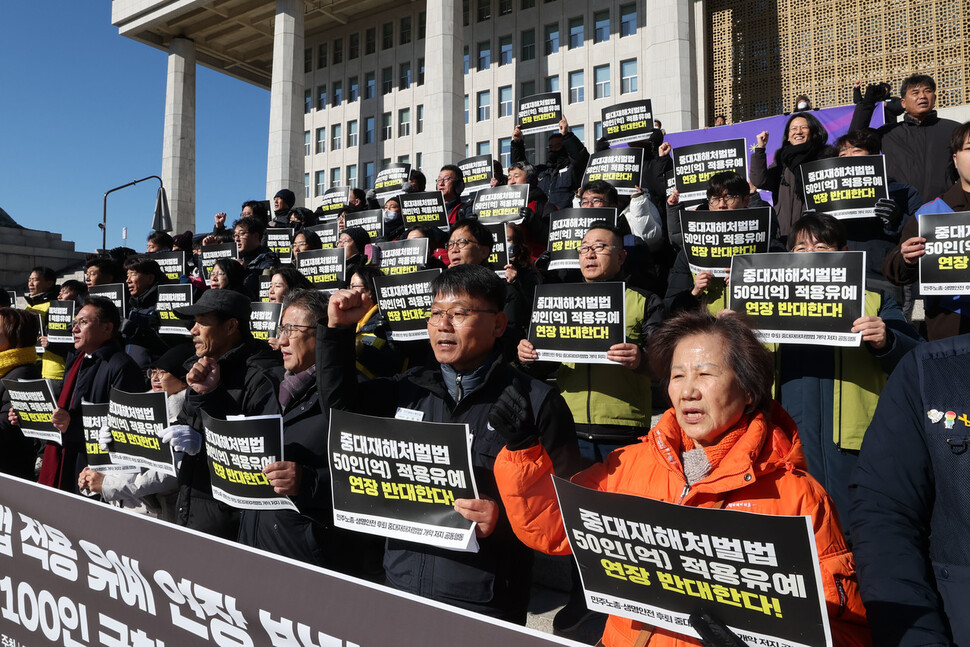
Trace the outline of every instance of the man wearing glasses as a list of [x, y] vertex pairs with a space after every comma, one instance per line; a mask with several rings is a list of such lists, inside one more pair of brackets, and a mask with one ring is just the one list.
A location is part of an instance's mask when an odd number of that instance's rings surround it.
[[280, 263], [278, 256], [266, 246], [262, 244], [262, 238], [266, 228], [263, 222], [254, 217], [247, 217], [237, 220], [233, 225], [233, 238], [236, 244], [240, 263], [246, 268], [247, 273], [244, 282], [245, 287], [253, 294], [259, 294], [259, 276], [264, 270], [278, 267]]
[[464, 187], [463, 182], [463, 175], [461, 169], [454, 165], [445, 165], [441, 169], [436, 180], [436, 190], [442, 192], [449, 224], [453, 224], [466, 216], [467, 204], [460, 198]]
[[[516, 539], [505, 517], [492, 472], [495, 457], [506, 442], [500, 430], [512, 425], [519, 430], [526, 429], [549, 450], [557, 475], [571, 475], [579, 462], [572, 420], [565, 403], [555, 389], [516, 370], [502, 360], [498, 340], [503, 334], [508, 320], [502, 310], [507, 284], [492, 271], [474, 263], [449, 268], [432, 282], [433, 301], [427, 326], [435, 362], [394, 377], [358, 383], [354, 367], [354, 327], [367, 306], [357, 291], [340, 290], [330, 298], [327, 326], [317, 328], [317, 381], [322, 405], [391, 418], [401, 408], [414, 420], [468, 424], [473, 435], [472, 462], [482, 499], [456, 499], [455, 509], [468, 520], [476, 522], [480, 549], [477, 553], [456, 552], [395, 539], [386, 541], [384, 567], [389, 586], [494, 617], [524, 625], [531, 581], [532, 552]], [[511, 417], [492, 413], [513, 410]]]

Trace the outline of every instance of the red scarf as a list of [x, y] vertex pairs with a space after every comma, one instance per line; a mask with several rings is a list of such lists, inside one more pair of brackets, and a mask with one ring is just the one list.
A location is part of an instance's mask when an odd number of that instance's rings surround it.
[[[73, 491], [75, 487], [64, 487], [63, 480], [63, 446], [49, 442], [45, 446], [38, 483], [59, 489]], [[58, 408], [68, 409], [71, 403], [77, 377], [85, 357], [82, 353], [75, 360], [64, 379], [63, 387], [57, 401]]]

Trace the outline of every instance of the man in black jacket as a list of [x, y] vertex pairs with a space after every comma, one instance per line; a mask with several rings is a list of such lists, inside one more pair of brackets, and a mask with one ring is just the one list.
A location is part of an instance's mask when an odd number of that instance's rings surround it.
[[265, 342], [253, 338], [250, 333], [251, 304], [243, 294], [229, 290], [208, 290], [195, 305], [175, 309], [176, 316], [195, 321], [191, 331], [197, 354], [186, 363], [189, 389], [177, 424], [163, 430], [162, 440], [170, 443], [174, 449], [185, 453], [178, 475], [180, 488], [177, 506], [177, 524], [229, 539], [237, 538], [239, 517], [238, 511], [213, 499], [202, 435], [197, 431], [203, 429], [202, 412], [222, 420], [231, 415], [257, 416], [280, 413], [278, 390], [283, 371], [279, 353], [271, 350]]
[[[564, 117], [559, 123], [559, 132], [551, 134], [548, 139], [547, 164], [535, 166], [538, 187], [548, 196], [548, 200], [558, 208], [570, 208], [576, 189], [580, 186], [590, 155], [583, 143], [569, 129], [568, 123]], [[520, 126], [515, 126], [510, 147], [511, 163], [522, 162], [528, 163], [525, 152], [525, 142]]]
[[[886, 159], [887, 173], [899, 182], [913, 186], [925, 202], [938, 197], [958, 179], [950, 157], [950, 141], [952, 133], [959, 123], [946, 119], [940, 119], [935, 111], [936, 95], [936, 84], [932, 77], [916, 73], [903, 80], [901, 88], [901, 104], [905, 112], [902, 122], [884, 124], [878, 131], [882, 138], [882, 147]], [[856, 105], [849, 131], [868, 128], [876, 102], [887, 98], [884, 84], [869, 86], [862, 101]]]
[[457, 499], [455, 509], [466, 518], [477, 523], [480, 550], [476, 553], [457, 552], [396, 539], [387, 540], [384, 563], [388, 585], [452, 605], [518, 623], [525, 623], [531, 578], [532, 552], [516, 539], [502, 509], [492, 469], [496, 455], [506, 442], [489, 417], [495, 403], [515, 398], [527, 403], [536, 434], [551, 456], [557, 475], [571, 475], [577, 467], [578, 452], [572, 419], [562, 397], [551, 387], [503, 363], [497, 341], [503, 335], [507, 320], [502, 310], [506, 285], [494, 272], [481, 266], [469, 264], [448, 269], [433, 281], [432, 290], [435, 294], [427, 327], [436, 362], [391, 379], [378, 379], [358, 384], [354, 368], [354, 327], [364, 312], [359, 293], [347, 290], [338, 291], [330, 300], [327, 326], [319, 326], [317, 335], [317, 383], [323, 405], [392, 418], [400, 407], [408, 411], [409, 416], [431, 422], [468, 423], [473, 437], [471, 455], [481, 499]]

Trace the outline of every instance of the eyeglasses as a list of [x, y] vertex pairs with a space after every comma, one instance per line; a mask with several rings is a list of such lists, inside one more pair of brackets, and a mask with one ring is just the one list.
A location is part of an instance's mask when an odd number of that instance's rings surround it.
[[455, 327], [460, 327], [464, 325], [467, 319], [477, 313], [483, 313], [498, 314], [496, 310], [475, 309], [459, 307], [453, 307], [446, 310], [434, 308], [428, 313], [428, 324], [438, 326], [446, 319]]
[[154, 380], [156, 377], [160, 379], [169, 372], [162, 369], [154, 368], [146, 370], [146, 373], [149, 380]]
[[340, 246], [344, 246], [353, 244], [354, 242], [352, 238], [342, 238], [338, 240], [337, 245]]
[[236, 239], [242, 238], [250, 235], [254, 232], [244, 231], [238, 231], [234, 233], [233, 238]]
[[449, 177], [439, 177], [436, 179], [436, 183], [442, 183], [455, 182], [457, 178]]
[[312, 325], [284, 324], [277, 327], [277, 338], [281, 338], [285, 335], [287, 337], [292, 337], [295, 331], [305, 329], [315, 329], [317, 326]]
[[74, 319], [71, 323], [71, 329], [76, 328], [83, 329], [87, 327], [92, 324], [96, 323], [99, 319]]
[[710, 197], [708, 200], [709, 204], [726, 204], [730, 202], [735, 202], [741, 200], [744, 196], [734, 195], [725, 195], [721, 196]]
[[460, 239], [451, 240], [446, 243], [445, 246], [448, 250], [455, 248], [461, 250], [465, 249], [468, 245], [478, 245], [477, 241], [464, 238], [458, 238]]
[[367, 286], [364, 284], [353, 284], [352, 282], [349, 286], [349, 289], [359, 291], [367, 291]]
[[580, 202], [580, 206], [585, 208], [590, 207], [603, 207], [607, 205], [607, 201], [602, 198], [592, 198], [588, 199], [582, 199]]
[[579, 255], [587, 255], [592, 251], [596, 255], [604, 255], [609, 253], [609, 250], [614, 249], [616, 246], [603, 243], [597, 243], [590, 245], [582, 245], [579, 249]]

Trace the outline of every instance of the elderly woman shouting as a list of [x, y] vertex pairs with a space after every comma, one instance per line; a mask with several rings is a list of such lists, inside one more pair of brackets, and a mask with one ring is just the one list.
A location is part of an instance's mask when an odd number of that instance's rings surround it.
[[[637, 495], [682, 505], [733, 508], [766, 514], [811, 515], [834, 643], [840, 645], [867, 645], [870, 640], [851, 555], [847, 549], [833, 504], [819, 483], [807, 473], [795, 425], [787, 413], [771, 400], [773, 358], [738, 316], [716, 318], [706, 313], [685, 313], [668, 321], [649, 341], [654, 374], [663, 379], [671, 407], [640, 443], [616, 449], [603, 461], [575, 475], [571, 481], [591, 489]], [[495, 475], [510, 520], [518, 538], [531, 547], [550, 554], [570, 553], [551, 478], [551, 462], [541, 446], [535, 442], [527, 400], [519, 401], [512, 386], [494, 406], [488, 422], [509, 440], [495, 462]], [[607, 647], [698, 645], [696, 639], [624, 618], [610, 615], [601, 643]]]

